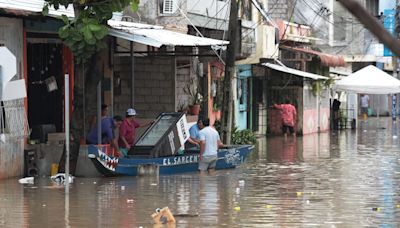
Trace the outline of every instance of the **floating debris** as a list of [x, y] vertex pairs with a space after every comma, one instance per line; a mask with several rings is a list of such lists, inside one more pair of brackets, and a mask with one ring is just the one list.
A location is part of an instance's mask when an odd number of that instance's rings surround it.
[[301, 197], [303, 193], [301, 192], [296, 192], [296, 194], [299, 198], [300, 195]]
[[377, 207], [372, 208], [373, 212], [374, 211], [380, 212], [381, 210], [381, 208]]
[[151, 215], [153, 219], [155, 224], [175, 224], [176, 222], [176, 221], [172, 213], [169, 209], [168, 207], [165, 207], [161, 209], [159, 208], [156, 209], [156, 212]]
[[21, 184], [34, 184], [34, 177], [24, 177], [26, 178], [22, 178], [17, 181]]

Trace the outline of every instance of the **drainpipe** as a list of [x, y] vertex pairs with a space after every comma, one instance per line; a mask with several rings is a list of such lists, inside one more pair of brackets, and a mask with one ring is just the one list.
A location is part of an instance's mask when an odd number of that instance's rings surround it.
[[320, 107], [321, 105], [320, 94], [318, 91], [317, 96], [317, 114], [318, 120], [317, 125], [318, 123], [317, 127], [317, 131], [318, 133], [322, 132], [320, 130]]
[[130, 45], [130, 49], [131, 65], [131, 108], [135, 107], [134, 106], [134, 62], [135, 64], [134, 59], [134, 54], [133, 43], [131, 40]]
[[101, 102], [102, 104], [101, 97], [101, 90], [102, 84], [101, 80], [100, 80], [97, 86], [97, 144], [100, 145], [102, 144], [102, 140], [101, 133], [102, 132], [101, 125]]

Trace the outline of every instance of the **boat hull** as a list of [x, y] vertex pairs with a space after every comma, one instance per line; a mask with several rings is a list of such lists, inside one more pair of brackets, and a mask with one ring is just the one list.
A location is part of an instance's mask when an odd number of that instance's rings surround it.
[[[152, 158], [139, 157], [131, 156], [133, 157], [120, 158], [108, 155], [96, 146], [90, 146], [88, 149], [88, 154], [98, 171], [105, 176], [118, 176], [123, 175], [128, 176], [151, 175], [162, 175], [175, 174], [198, 171], [199, 153], [195, 151], [190, 152], [180, 155], [166, 157]], [[225, 169], [234, 168], [243, 163], [248, 155], [255, 147], [251, 145], [240, 145], [236, 146], [231, 146], [225, 149], [220, 149], [218, 153], [218, 159], [216, 165], [216, 169]]]

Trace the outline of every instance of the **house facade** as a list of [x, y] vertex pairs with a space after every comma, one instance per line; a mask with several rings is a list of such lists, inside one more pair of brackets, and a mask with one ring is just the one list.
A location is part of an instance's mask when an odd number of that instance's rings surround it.
[[[8, 49], [16, 57], [16, 74], [8, 83], [12, 83], [18, 80], [25, 80], [25, 86], [16, 88], [18, 92], [25, 89], [26, 98], [9, 101], [3, 99], [1, 103], [1, 118], [0, 123], [1, 127], [0, 158], [0, 179], [9, 177], [25, 175], [24, 164], [28, 163], [26, 153], [36, 152], [28, 148], [27, 143], [30, 132], [37, 135], [30, 135], [40, 141], [44, 137], [38, 132], [44, 129], [39, 126], [50, 126], [52, 132], [63, 132], [63, 100], [62, 92], [65, 73], [70, 73], [73, 83], [73, 69], [67, 66], [73, 65], [71, 52], [64, 46], [58, 37], [57, 30], [61, 25], [60, 21], [53, 18], [60, 13], [53, 10], [49, 12], [50, 17], [42, 17], [41, 12], [43, 1], [19, 1], [19, 4], [11, 4], [6, 1], [0, 1], [1, 12], [0, 17], [0, 46]], [[2, 67], [8, 71], [13, 66], [7, 65]], [[49, 89], [50, 81], [56, 86]]]

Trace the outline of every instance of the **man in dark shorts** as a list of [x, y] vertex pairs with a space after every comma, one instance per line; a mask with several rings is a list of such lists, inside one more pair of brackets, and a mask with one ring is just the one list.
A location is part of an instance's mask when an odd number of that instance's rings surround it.
[[289, 100], [286, 100], [285, 104], [281, 104], [279, 105], [275, 104], [274, 107], [280, 110], [281, 110], [282, 124], [282, 130], [285, 137], [287, 136], [287, 132], [289, 131], [294, 137], [296, 134], [294, 128], [295, 127], [297, 112], [295, 107], [291, 104]]

